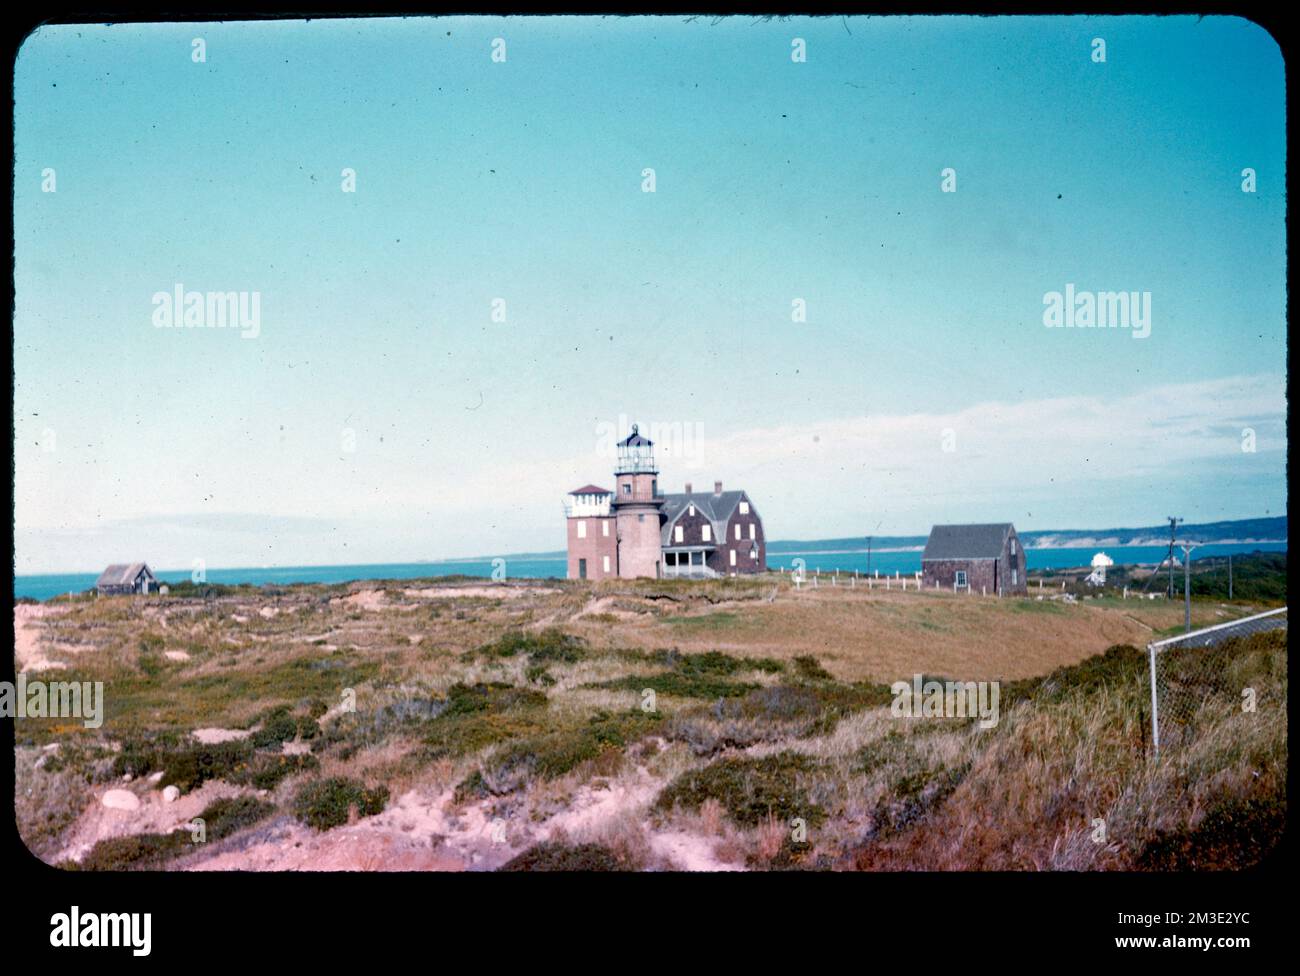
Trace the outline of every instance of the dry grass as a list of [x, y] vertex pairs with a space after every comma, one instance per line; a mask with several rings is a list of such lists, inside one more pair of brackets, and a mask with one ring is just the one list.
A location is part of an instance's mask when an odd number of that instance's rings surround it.
[[[991, 731], [952, 720], [903, 721], [891, 717], [876, 686], [919, 673], [969, 680], [1037, 678], [1181, 623], [1181, 608], [1160, 601], [996, 599], [925, 592], [823, 586], [794, 590], [788, 579], [475, 585], [459, 597], [437, 582], [238, 590], [215, 598], [75, 601], [40, 622], [46, 653], [69, 666], [60, 678], [105, 681], [107, 718], [98, 734], [54, 722], [26, 721], [19, 729], [18, 821], [30, 846], [52, 850], [93, 784], [102, 784], [115, 744], [164, 732], [181, 737], [196, 727], [249, 728], [276, 705], [319, 719], [319, 736], [308, 741], [319, 764], [274, 785], [269, 798], [285, 807], [301, 783], [335, 776], [438, 797], [456, 788], [461, 808], [508, 820], [512, 838], [555, 841], [605, 851], [623, 868], [670, 867], [655, 848], [656, 830], [691, 836], [721, 860], [761, 868], [1104, 869], [1167, 864], [1226, 804], [1286, 801], [1285, 650], [1253, 650], [1234, 665], [1233, 680], [1258, 684], [1260, 712], [1245, 715], [1206, 704], [1183, 748], [1156, 764], [1148, 758], [1146, 682], [1126, 664], [1106, 663], [1100, 684], [1066, 676], [1046, 691], [1024, 683]], [[824, 813], [802, 846], [790, 844], [790, 825], [771, 818], [737, 823], [719, 793], [682, 808], [650, 813], [657, 792], [726, 758], [744, 758], [761, 781], [764, 760], [798, 757], [797, 803]], [[55, 740], [68, 747], [70, 769], [33, 770], [35, 749]], [[571, 654], [540, 651], [552, 627], [581, 639]], [[1196, 618], [1217, 622], [1253, 607], [1198, 603]], [[654, 680], [675, 693], [658, 693], [655, 716], [642, 714], [642, 682]], [[484, 651], [507, 634], [522, 634], [517, 654]], [[713, 695], [731, 685], [753, 688], [751, 695]], [[812, 655], [829, 675], [794, 660]], [[1106, 823], [1106, 841], [1093, 839], [1098, 818]], [[453, 698], [468, 710], [443, 716]], [[167, 650], [184, 650], [189, 660], [168, 660]], [[349, 693], [357, 712], [340, 710]]]

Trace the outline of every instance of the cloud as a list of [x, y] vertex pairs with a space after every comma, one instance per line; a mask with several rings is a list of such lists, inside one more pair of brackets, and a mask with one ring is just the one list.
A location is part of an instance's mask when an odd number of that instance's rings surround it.
[[[750, 492], [771, 538], [817, 538], [872, 532], [922, 534], [936, 521], [1013, 519], [1023, 528], [1085, 528], [1158, 521], [1175, 502], [1189, 519], [1244, 517], [1285, 510], [1286, 403], [1284, 378], [1267, 374], [1166, 385], [1123, 397], [1088, 395], [1013, 402], [989, 400], [958, 411], [871, 415], [716, 433], [701, 423], [676, 457], [661, 456], [660, 489], [679, 492], [687, 479], [704, 488], [715, 479]], [[560, 497], [577, 484], [613, 482], [607, 431], [592, 430], [590, 452], [524, 458], [488, 449], [441, 457], [437, 465], [395, 449], [376, 459], [362, 454], [324, 475], [304, 460], [300, 477], [280, 480], [254, 468], [229, 472], [230, 485], [268, 512], [185, 513], [183, 494], [146, 496], [156, 513], [97, 519], [76, 510], [44, 525], [18, 525], [16, 544], [18, 572], [55, 571], [137, 557], [183, 567], [201, 555], [212, 565], [388, 562], [557, 549], [564, 545]], [[1241, 451], [1244, 428], [1255, 431], [1255, 453]], [[93, 467], [82, 476], [109, 477]]]

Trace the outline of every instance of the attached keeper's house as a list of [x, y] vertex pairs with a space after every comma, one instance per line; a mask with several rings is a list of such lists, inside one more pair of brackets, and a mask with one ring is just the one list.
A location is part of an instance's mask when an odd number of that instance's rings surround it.
[[573, 579], [693, 577], [706, 578], [765, 572], [766, 549], [762, 521], [745, 491], [724, 491], [720, 481], [714, 483], [712, 492], [695, 492], [689, 482], [681, 494], [660, 493], [652, 442], [633, 425], [631, 435], [619, 443], [614, 490], [589, 484], [567, 494], [565, 504], [568, 550], [568, 577]]
[[147, 564], [141, 562], [133, 564], [114, 564], [107, 567], [99, 577], [96, 584], [97, 591], [100, 595], [129, 594], [133, 593], [146, 594], [157, 589], [157, 580]]
[[934, 525], [922, 556], [922, 579], [924, 587], [998, 595], [1027, 594], [1025, 554], [1013, 525], [1009, 523]]

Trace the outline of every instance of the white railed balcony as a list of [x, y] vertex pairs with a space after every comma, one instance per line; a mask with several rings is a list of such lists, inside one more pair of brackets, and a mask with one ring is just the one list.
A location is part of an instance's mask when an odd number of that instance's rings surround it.
[[612, 514], [610, 497], [606, 496], [601, 502], [579, 502], [570, 497], [564, 501], [565, 518], [595, 518], [608, 517]]

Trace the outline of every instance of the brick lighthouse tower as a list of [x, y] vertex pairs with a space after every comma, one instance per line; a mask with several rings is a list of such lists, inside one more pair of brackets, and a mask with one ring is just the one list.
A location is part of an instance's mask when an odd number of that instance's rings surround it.
[[615, 495], [612, 503], [615, 516], [617, 541], [617, 571], [620, 578], [650, 577], [655, 578], [661, 576], [661, 514], [663, 499], [658, 493], [657, 475], [652, 442], [639, 434], [637, 425], [633, 425], [629, 436], [617, 445], [618, 454]]

